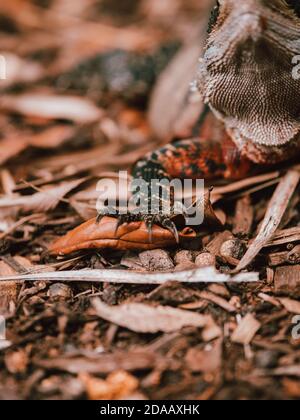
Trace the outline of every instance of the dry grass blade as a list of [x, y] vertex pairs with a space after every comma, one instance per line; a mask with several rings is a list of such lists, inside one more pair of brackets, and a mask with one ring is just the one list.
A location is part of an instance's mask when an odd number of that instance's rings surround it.
[[124, 304], [117, 306], [109, 306], [102, 302], [98, 298], [94, 298], [92, 301], [93, 306], [98, 316], [108, 321], [136, 332], [147, 333], [154, 333], [162, 331], [167, 333], [177, 331], [185, 326], [204, 327], [207, 322], [206, 316], [192, 312], [165, 306], [152, 307], [141, 303], [134, 303]]
[[52, 272], [36, 274], [30, 274], [8, 277], [0, 277], [0, 282], [9, 280], [20, 281], [36, 281], [41, 280], [45, 281], [80, 282], [110, 283], [129, 284], [164, 284], [170, 281], [174, 281], [186, 283], [198, 283], [202, 282], [206, 283], [229, 282], [257, 282], [259, 279], [259, 273], [243, 273], [233, 276], [219, 273], [211, 267], [197, 269], [179, 272], [159, 273], [136, 272], [124, 270], [96, 270], [85, 270]]
[[264, 219], [259, 232], [256, 238], [249, 248], [247, 252], [237, 267], [233, 272], [239, 272], [248, 266], [258, 254], [265, 245], [272, 237], [278, 228], [288, 206], [290, 200], [299, 182], [300, 174], [295, 171], [289, 171], [277, 187], [270, 202]]

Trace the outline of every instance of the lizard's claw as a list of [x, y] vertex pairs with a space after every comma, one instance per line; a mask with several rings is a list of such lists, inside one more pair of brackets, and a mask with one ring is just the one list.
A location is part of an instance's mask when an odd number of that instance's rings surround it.
[[108, 207], [104, 207], [98, 212], [96, 220], [96, 223], [99, 224], [103, 218], [103, 217], [108, 216], [113, 216], [118, 217], [119, 213], [117, 212], [119, 211], [114, 208], [110, 206], [106, 206]]
[[179, 234], [176, 226], [174, 222], [170, 218], [166, 216], [162, 216], [161, 225], [173, 234], [175, 238], [177, 245], [179, 242]]
[[148, 231], [149, 242], [152, 243], [152, 230], [154, 222], [154, 219], [152, 215], [147, 215], [144, 217], [144, 221]]
[[144, 222], [147, 228], [149, 235], [149, 242], [152, 243], [152, 233], [153, 225], [157, 224], [161, 226], [171, 232], [175, 239], [178, 244], [179, 242], [179, 236], [177, 228], [175, 224], [172, 219], [173, 215], [157, 214], [128, 213], [124, 214], [120, 214], [115, 208], [108, 207], [100, 211], [97, 217], [96, 224], [100, 222], [104, 216], [108, 216], [117, 218], [117, 222], [115, 230], [115, 234], [117, 232], [119, 227], [124, 224], [133, 222], [142, 221]]

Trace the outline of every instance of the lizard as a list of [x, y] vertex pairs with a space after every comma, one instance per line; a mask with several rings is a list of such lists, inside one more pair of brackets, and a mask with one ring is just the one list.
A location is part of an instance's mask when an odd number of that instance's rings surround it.
[[[189, 119], [183, 118], [187, 126], [182, 131], [186, 137], [179, 135], [174, 131], [171, 142], [141, 158], [132, 169], [132, 178], [145, 180], [150, 187], [147, 199], [149, 203], [146, 213], [117, 215], [119, 221], [117, 227], [130, 221], [144, 220], [150, 233], [154, 222], [173, 232], [178, 240], [177, 229], [172, 219], [174, 207], [168, 215], [160, 212], [151, 213], [151, 180], [156, 180], [177, 178], [202, 179], [206, 180], [221, 177], [228, 179], [241, 179], [256, 169], [284, 162], [300, 154], [300, 81], [293, 77], [293, 57], [300, 55], [300, 0], [218, 0], [213, 8], [208, 27], [208, 34], [196, 77], [188, 99], [183, 94], [184, 104], [180, 104], [180, 112], [184, 114], [190, 107], [194, 110], [189, 112], [193, 117]], [[163, 92], [171, 105], [177, 93], [173, 83], [172, 89]], [[158, 103], [163, 97], [157, 94], [157, 100], [152, 103], [152, 113], [164, 112]], [[104, 209], [98, 216], [98, 220], [109, 213], [112, 209]], [[175, 123], [179, 121], [181, 116], [176, 116]], [[169, 74], [166, 68], [165, 77]]]

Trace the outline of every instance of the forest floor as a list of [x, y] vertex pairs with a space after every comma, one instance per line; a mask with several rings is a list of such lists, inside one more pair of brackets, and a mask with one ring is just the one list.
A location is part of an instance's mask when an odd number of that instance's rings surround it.
[[[140, 100], [135, 102], [121, 94], [113, 72], [98, 74], [97, 66], [118, 48], [124, 51], [125, 56], [111, 55], [121, 70], [129, 54], [151, 54], [165, 43], [174, 47], [188, 41], [196, 34], [205, 3], [194, 0], [115, 0], [11, 0], [0, 6], [0, 52], [6, 63], [6, 79], [0, 80], [0, 328], [0, 399], [191, 399], [206, 400], [241, 399], [300, 399], [300, 210], [299, 167], [296, 163], [236, 182], [215, 184], [211, 197], [214, 215], [222, 222], [222, 228], [211, 228], [198, 235], [195, 242], [165, 249], [132, 251], [78, 247], [75, 253], [57, 257], [48, 253], [49, 245], [83, 222], [96, 217], [97, 180], [114, 176], [121, 170], [127, 170], [140, 157], [160, 144], [153, 136], [147, 118], [147, 100], [151, 86], [144, 85]], [[230, 276], [237, 266], [243, 269], [243, 279]], [[7, 276], [19, 276], [19, 281], [3, 281]], [[88, 61], [97, 54], [98, 61]]]

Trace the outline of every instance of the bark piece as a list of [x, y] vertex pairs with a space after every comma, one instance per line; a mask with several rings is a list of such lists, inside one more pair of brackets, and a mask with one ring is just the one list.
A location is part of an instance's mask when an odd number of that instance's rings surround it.
[[275, 290], [276, 294], [290, 294], [294, 296], [300, 296], [300, 265], [295, 266], [287, 266], [279, 267], [276, 269], [274, 281], [275, 283]]
[[254, 214], [253, 207], [251, 203], [251, 199], [249, 195], [248, 195], [238, 200], [236, 207], [235, 216], [234, 220], [233, 233], [236, 235], [242, 234], [243, 235], [247, 235], [250, 233], [254, 218]]

